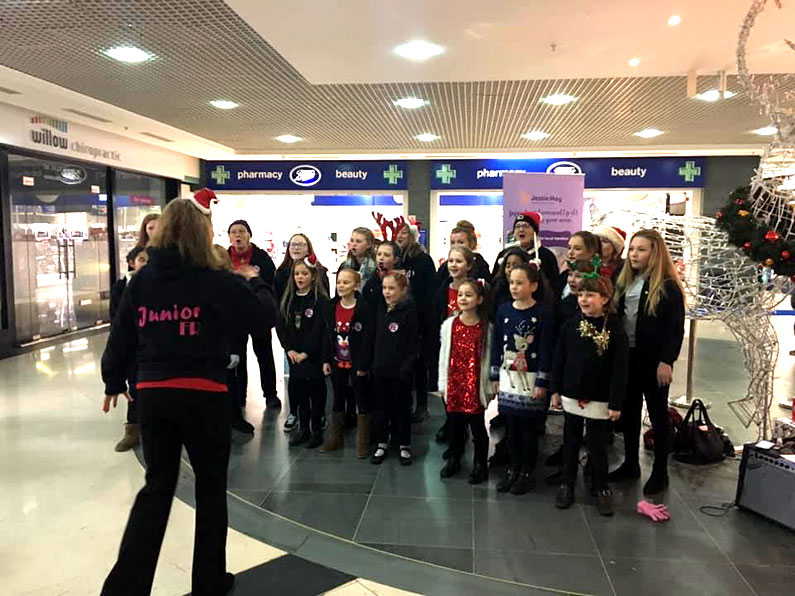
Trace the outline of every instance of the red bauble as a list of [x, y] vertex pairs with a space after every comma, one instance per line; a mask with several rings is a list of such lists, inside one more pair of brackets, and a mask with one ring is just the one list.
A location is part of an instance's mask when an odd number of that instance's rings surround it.
[[779, 234], [774, 230], [768, 230], [766, 234], [765, 235], [765, 240], [769, 242], [774, 242], [778, 240], [779, 238]]
[[785, 260], [789, 260], [791, 256], [791, 255], [790, 251], [785, 250], [781, 252], [781, 258]]
[[722, 211], [718, 211], [716, 214], [716, 219], [720, 220], [721, 219], [722, 219], [724, 214], [723, 213]]
[[737, 199], [734, 201], [736, 205], [740, 206], [744, 204], [744, 200], [742, 199]]
[[747, 251], [749, 251], [751, 248], [751, 243], [749, 242], [745, 242], [743, 245], [743, 249]]

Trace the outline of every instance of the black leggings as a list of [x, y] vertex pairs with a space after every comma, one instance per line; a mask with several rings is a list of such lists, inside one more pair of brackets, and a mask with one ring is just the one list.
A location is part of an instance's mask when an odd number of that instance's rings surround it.
[[[263, 394], [266, 398], [277, 397], [276, 378], [276, 373], [271, 340], [271, 335], [269, 332], [266, 338], [256, 339], [252, 338], [253, 348], [257, 359], [260, 372], [260, 383]], [[246, 405], [248, 383], [247, 360], [247, 346], [239, 355], [240, 359], [236, 372], [242, 400], [242, 406]]]
[[373, 418], [375, 441], [379, 443], [388, 443], [390, 437], [397, 440], [400, 446], [407, 447], [411, 445], [411, 383], [403, 380], [391, 378], [375, 378], [376, 402]]
[[583, 440], [583, 430], [585, 426], [586, 434], [585, 440], [591, 471], [591, 476], [594, 487], [597, 491], [603, 491], [607, 489], [608, 463], [606, 451], [610, 426], [610, 421], [585, 418], [574, 414], [564, 413], [564, 462], [563, 483], [573, 487], [576, 481], [579, 463], [579, 455]]
[[288, 382], [288, 391], [291, 404], [295, 404], [301, 433], [309, 432], [316, 434], [322, 432], [322, 418], [325, 414], [326, 396], [326, 385], [323, 376], [306, 379], [295, 378], [295, 375], [291, 375]]
[[226, 415], [227, 394], [175, 389], [148, 389], [138, 391], [139, 401], [138, 408], [146, 468], [145, 485], [136, 496], [123, 537], [117, 561], [104, 584], [101, 594], [107, 596], [149, 594], [178, 479], [182, 449], [184, 444], [195, 474], [196, 515], [192, 575], [193, 595], [213, 595], [224, 593], [226, 564], [225, 553], [227, 530], [227, 473], [230, 451], [230, 433]]
[[519, 468], [524, 472], [533, 472], [536, 466], [539, 450], [539, 441], [545, 422], [542, 417], [529, 417], [510, 414], [505, 416], [506, 420], [506, 438], [508, 442], [510, 466]]
[[639, 461], [639, 449], [642, 415], [642, 407], [644, 396], [654, 436], [655, 467], [666, 471], [670, 436], [668, 409], [669, 386], [659, 387], [656, 376], [659, 362], [650, 362], [643, 359], [636, 349], [630, 350], [627, 391], [622, 410], [621, 424], [623, 428], [625, 451], [625, 462], [632, 467], [637, 466]]
[[369, 376], [359, 377], [354, 370], [341, 369], [333, 365], [332, 380], [334, 392], [332, 411], [337, 413], [360, 414], [369, 413], [369, 396], [370, 390]]
[[469, 414], [458, 412], [448, 412], [448, 417], [451, 436], [450, 446], [454, 457], [460, 458], [464, 453], [467, 436], [467, 429], [471, 429], [474, 447], [474, 461], [485, 465], [487, 461], [489, 443], [489, 439], [485, 424], [485, 413]]

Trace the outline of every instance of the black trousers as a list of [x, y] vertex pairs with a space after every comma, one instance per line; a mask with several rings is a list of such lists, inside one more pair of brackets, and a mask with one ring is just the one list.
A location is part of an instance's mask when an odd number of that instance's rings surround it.
[[654, 467], [663, 471], [667, 470], [670, 433], [668, 411], [668, 402], [669, 386], [660, 387], [657, 382], [656, 373], [659, 362], [651, 362], [644, 360], [636, 350], [632, 348], [630, 352], [627, 391], [622, 411], [622, 422], [625, 450], [625, 461], [628, 465], [637, 466], [639, 461], [639, 448], [642, 418], [642, 404], [645, 399], [654, 435], [654, 452], [655, 456]]
[[320, 376], [314, 378], [304, 379], [296, 378], [293, 373], [288, 380], [288, 389], [290, 402], [295, 405], [301, 432], [310, 432], [314, 434], [322, 432], [322, 418], [325, 414], [326, 398], [326, 386], [324, 378]]
[[375, 380], [376, 399], [375, 409], [373, 413], [373, 423], [375, 442], [380, 443], [388, 443], [390, 437], [397, 440], [400, 446], [410, 446], [411, 442], [411, 383], [403, 380], [391, 378], [377, 378]]
[[469, 414], [458, 412], [449, 412], [447, 416], [451, 438], [450, 446], [454, 457], [460, 458], [464, 454], [468, 428], [471, 432], [474, 446], [474, 462], [486, 465], [488, 453], [489, 439], [485, 424], [485, 413]]
[[105, 596], [127, 595], [136, 596], [149, 594], [178, 478], [181, 452], [184, 444], [195, 473], [195, 491], [196, 505], [192, 581], [194, 595], [222, 595], [226, 569], [227, 505], [226, 497], [227, 473], [230, 451], [230, 431], [226, 416], [226, 394], [174, 389], [149, 389], [139, 391], [139, 412], [146, 470], [145, 485], [136, 496], [123, 537], [117, 561], [106, 580], [101, 593]]
[[[270, 333], [268, 333], [266, 339], [252, 338], [253, 347], [259, 366], [261, 387], [264, 398], [277, 397], [276, 378], [276, 373]], [[242, 392], [242, 405], [245, 406], [247, 394], [248, 381], [247, 366], [247, 349], [242, 351], [237, 369], [238, 384]]]
[[598, 492], [608, 489], [608, 469], [607, 448], [610, 420], [598, 420], [567, 413], [564, 413], [564, 434], [563, 483], [573, 487], [576, 481], [579, 464], [579, 456], [581, 447], [583, 443], [583, 429], [586, 433], [585, 441], [591, 470], [591, 477], [594, 487]]
[[127, 402], [126, 420], [127, 424], [138, 424], [137, 405], [138, 393], [136, 387], [136, 382], [135, 377], [128, 379], [129, 394], [133, 400]]
[[359, 377], [353, 369], [341, 369], [332, 364], [332, 380], [334, 395], [332, 411], [338, 413], [345, 412], [352, 415], [369, 413], [369, 376]]
[[506, 415], [506, 438], [508, 442], [510, 466], [519, 468], [524, 472], [534, 472], [537, 463], [539, 451], [539, 440], [546, 422], [541, 418], [512, 415]]

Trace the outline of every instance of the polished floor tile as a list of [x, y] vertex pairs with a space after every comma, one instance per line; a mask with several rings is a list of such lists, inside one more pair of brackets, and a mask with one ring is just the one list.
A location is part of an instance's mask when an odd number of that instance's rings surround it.
[[677, 561], [621, 558], [611, 558], [605, 561], [608, 574], [618, 596], [751, 596], [755, 593], [744, 579], [732, 565], [684, 560]]
[[378, 468], [365, 461], [352, 462], [336, 460], [299, 459], [292, 464], [273, 489], [279, 491], [293, 491], [350, 494], [370, 494], [378, 473]]
[[413, 546], [388, 544], [366, 543], [367, 546], [412, 559], [423, 561], [451, 569], [469, 572], [473, 572], [473, 548], [458, 548], [427, 546]]
[[360, 494], [313, 493], [272, 491], [261, 506], [266, 509], [295, 521], [346, 539], [352, 539], [361, 519], [368, 497]]
[[738, 565], [738, 569], [751, 586], [758, 596], [780, 596], [784, 594], [792, 592], [795, 585], [795, 566], [751, 565]]

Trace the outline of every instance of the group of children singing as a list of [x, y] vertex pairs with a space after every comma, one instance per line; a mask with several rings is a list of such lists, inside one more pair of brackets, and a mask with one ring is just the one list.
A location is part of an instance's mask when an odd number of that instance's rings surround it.
[[[299, 423], [289, 443], [329, 451], [342, 447], [346, 405], [354, 403], [358, 417], [357, 455], [380, 465], [388, 455], [390, 442], [397, 445], [400, 464], [411, 465], [412, 396], [417, 360], [424, 356], [438, 371], [438, 389], [447, 413], [445, 432], [450, 444], [440, 474], [445, 479], [459, 474], [468, 434], [472, 436], [475, 456], [468, 482], [478, 485], [489, 477], [489, 440], [484, 413], [495, 395], [504, 425], [508, 466], [495, 489], [519, 495], [533, 489], [541, 438], [550, 406], [564, 411], [564, 444], [557, 458], [561, 468], [557, 507], [571, 507], [583, 440], [588, 450], [589, 486], [602, 515], [613, 514], [609, 482], [640, 478], [638, 455], [642, 402], [645, 397], [656, 439], [654, 468], [643, 492], [652, 495], [667, 487], [667, 391], [683, 337], [684, 293], [665, 243], [657, 231], [641, 230], [630, 239], [627, 263], [620, 261], [625, 239], [616, 228], [603, 228], [600, 237], [583, 230], [569, 239], [568, 269], [557, 275], [545, 275], [541, 266], [537, 213], [518, 216], [517, 226], [530, 222], [535, 245], [510, 247], [501, 254], [491, 284], [475, 275], [487, 269], [480, 256], [464, 243], [453, 245], [444, 266], [447, 275], [434, 292], [418, 293], [411, 270], [405, 271], [398, 243], [383, 241], [371, 257], [346, 262], [336, 275], [336, 297], [331, 301], [323, 284], [324, 273], [312, 254], [294, 262], [278, 311], [277, 333], [289, 360], [289, 396], [297, 407]], [[608, 475], [607, 445], [615, 425], [624, 435], [625, 461]], [[326, 396], [324, 376], [331, 376], [334, 389], [331, 433], [324, 442], [322, 423]], [[435, 358], [427, 358], [426, 345], [432, 345]]]

